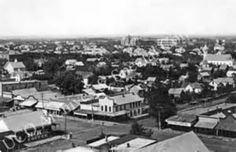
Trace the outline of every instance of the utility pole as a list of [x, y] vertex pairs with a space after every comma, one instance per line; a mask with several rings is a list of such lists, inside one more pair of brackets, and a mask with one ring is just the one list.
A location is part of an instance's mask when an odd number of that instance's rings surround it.
[[91, 106], [92, 110], [92, 121], [94, 121], [94, 114], [93, 107], [93, 103], [91, 104], [92, 108]]
[[41, 93], [42, 105], [43, 110], [44, 108], [44, 95], [45, 94]]
[[158, 127], [160, 131], [161, 128], [161, 113], [159, 108], [158, 113]]
[[65, 111], [64, 118], [64, 122], [65, 132], [67, 132], [67, 118], [66, 113]]

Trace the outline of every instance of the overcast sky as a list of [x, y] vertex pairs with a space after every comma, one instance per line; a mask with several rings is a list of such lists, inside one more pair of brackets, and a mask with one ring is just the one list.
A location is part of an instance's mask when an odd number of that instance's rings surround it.
[[221, 35], [236, 34], [236, 0], [0, 0], [0, 37], [3, 36], [79, 36], [114, 35], [125, 35], [129, 34], [134, 35], [140, 35], [175, 34], [202, 34]]

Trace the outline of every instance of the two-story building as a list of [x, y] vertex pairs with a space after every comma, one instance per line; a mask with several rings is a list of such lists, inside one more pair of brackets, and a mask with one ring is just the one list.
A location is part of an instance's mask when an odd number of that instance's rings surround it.
[[123, 94], [112, 96], [106, 96], [103, 98], [99, 99], [99, 104], [101, 113], [102, 112], [104, 112], [104, 114], [115, 114], [113, 115], [125, 114], [129, 117], [135, 117], [140, 115], [143, 114], [144, 109], [143, 104], [143, 100], [145, 100], [137, 95], [138, 94], [132, 93], [126, 93], [128, 94]]

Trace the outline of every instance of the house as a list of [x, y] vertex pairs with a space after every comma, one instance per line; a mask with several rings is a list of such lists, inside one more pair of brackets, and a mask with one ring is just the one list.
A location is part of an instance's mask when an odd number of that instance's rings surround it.
[[98, 84], [94, 84], [92, 85], [92, 89], [95, 89], [93, 90], [98, 91], [103, 92], [104, 90], [109, 88], [109, 86], [104, 83], [100, 83]]
[[161, 47], [161, 48], [165, 50], [169, 50], [171, 47], [176, 46], [178, 45], [179, 41], [179, 39], [177, 38], [172, 38], [168, 37], [166, 38], [162, 38], [157, 40], [157, 45]]
[[9, 55], [10, 57], [9, 52], [10, 51], [1, 51], [0, 54], [0, 59], [7, 59], [5, 60], [9, 61]]
[[176, 48], [175, 51], [176, 52], [181, 54], [185, 52], [186, 50], [182, 47], [178, 47], [180, 48]]
[[187, 68], [189, 66], [188, 63], [182, 63], [179, 65], [181, 69]]
[[46, 110], [49, 114], [56, 115], [61, 115], [68, 110], [69, 111], [73, 111], [69, 109], [67, 109], [67, 106], [66, 108], [65, 103], [53, 101], [41, 101], [43, 102], [38, 102], [35, 106], [36, 109], [41, 110]]
[[204, 53], [203, 61], [207, 61], [208, 64], [221, 65], [226, 64], [224, 65], [233, 66], [234, 62], [234, 61], [231, 55], [229, 54], [210, 54]]
[[25, 71], [26, 69], [24, 68], [26, 68], [24, 64], [22, 63], [24, 62], [19, 62], [16, 60], [13, 62], [8, 62], [5, 64], [3, 68], [7, 71], [8, 71], [9, 74], [13, 74], [14, 72]]
[[[22, 81], [18, 82], [16, 81], [12, 81], [0, 82], [0, 96], [4, 96], [6, 92], [10, 92], [14, 90], [24, 89], [29, 88], [37, 88], [37, 90], [41, 90], [42, 91], [46, 89], [47, 89], [47, 84], [43, 83], [46, 81], [31, 80], [29, 81]], [[12, 96], [12, 93], [11, 94]]]
[[86, 62], [96, 62], [100, 60], [97, 58], [88, 58], [87, 57]]
[[198, 121], [194, 126], [196, 132], [206, 134], [210, 134], [214, 135], [215, 133], [215, 128], [219, 120], [219, 118], [216, 118], [211, 116], [199, 115], [198, 117]]
[[135, 61], [135, 65], [139, 67], [145, 67], [148, 63], [148, 61], [144, 58], [137, 58]]
[[134, 117], [139, 116], [143, 114], [143, 106], [144, 98], [139, 97], [137, 94], [131, 93], [126, 93], [128, 94], [123, 94], [111, 96], [107, 96], [103, 98], [100, 98], [99, 101], [100, 110], [102, 113], [103, 111], [105, 115], [112, 115], [117, 116], [122, 115], [126, 115], [129, 117]]
[[226, 86], [227, 84], [233, 87], [235, 87], [234, 80], [233, 78], [223, 77], [224, 78], [221, 77], [219, 78], [214, 79], [208, 84], [213, 87], [215, 91], [217, 90], [220, 85]]
[[198, 137], [194, 132], [189, 132], [163, 141], [157, 142], [157, 143], [146, 146], [136, 151], [137, 152], [210, 152], [206, 146], [204, 144]]
[[82, 61], [78, 61], [75, 59], [68, 59], [65, 61], [65, 65], [70, 66], [84, 66], [84, 63]]
[[41, 111], [36, 111], [32, 112], [27, 112], [13, 115], [0, 119], [0, 140], [1, 138], [0, 145], [0, 149], [3, 151], [8, 151], [9, 149], [9, 145], [5, 143], [10, 141], [8, 140], [10, 140], [12, 144], [11, 149], [15, 149], [22, 146], [23, 144], [27, 144], [29, 142], [35, 141], [46, 138], [52, 136], [53, 127], [54, 123], [55, 123], [53, 119], [43, 112]]
[[236, 137], [236, 118], [231, 114], [228, 115], [228, 116], [224, 118], [220, 118], [218, 123], [215, 128], [216, 130], [216, 135], [223, 136], [232, 137]]
[[169, 62], [169, 58], [159, 58], [158, 61], [159, 59], [159, 63], [163, 64], [167, 64]]
[[200, 72], [199, 74], [201, 78], [209, 78], [210, 76], [209, 72]]
[[220, 65], [219, 70], [226, 71], [227, 71], [228, 67], [229, 66], [225, 64], [221, 64], [223, 65]]
[[168, 90], [168, 94], [171, 96], [174, 96], [176, 98], [180, 98], [181, 97], [181, 93], [185, 92], [184, 91], [184, 88], [171, 88]]
[[89, 77], [93, 76], [93, 73], [92, 72], [84, 71], [76, 71], [76, 75], [77, 74], [82, 76], [84, 85], [87, 86], [89, 83]]
[[156, 81], [156, 77], [148, 77], [146, 81], [146, 83], [149, 87]]
[[145, 55], [145, 57], [149, 55], [148, 54], [146, 50], [142, 48], [137, 48], [133, 51], [132, 56], [140, 56], [144, 57]]
[[165, 120], [168, 126], [173, 129], [179, 130], [190, 131], [194, 125], [197, 121], [197, 117], [195, 115], [183, 114], [180, 114], [173, 116]]
[[140, 96], [143, 96], [144, 94], [145, 87], [144, 89], [140, 84], [138, 85], [129, 85], [125, 86], [126, 90], [127, 90], [132, 93], [134, 93]]
[[184, 90], [186, 91], [184, 92], [188, 92], [192, 93], [193, 92], [198, 94], [202, 92], [203, 90], [202, 84], [195, 82], [194, 83], [190, 83], [186, 86]]
[[234, 77], [235, 74], [236, 76], [236, 70], [234, 69], [229, 69], [226, 74], [227, 77]]
[[163, 70], [167, 71], [171, 70], [169, 69], [174, 67], [174, 65], [172, 64], [163, 64], [160, 66]]

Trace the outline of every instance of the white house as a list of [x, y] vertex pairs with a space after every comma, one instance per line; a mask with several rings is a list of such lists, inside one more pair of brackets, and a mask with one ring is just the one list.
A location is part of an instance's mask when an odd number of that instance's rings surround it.
[[233, 78], [223, 77], [225, 78], [217, 78], [210, 82], [209, 85], [213, 87], [215, 91], [216, 90], [217, 90], [220, 84], [223, 84], [221, 85], [226, 86], [228, 84], [233, 86], [234, 88], [235, 86]]
[[8, 62], [4, 65], [4, 69], [7, 71], [8, 71], [9, 74], [13, 74], [14, 72], [25, 71], [25, 64], [24, 66], [23, 62], [19, 62], [16, 60], [13, 62]]
[[112, 96], [107, 96], [103, 98], [99, 99], [100, 112], [101, 111], [107, 113], [111, 113], [115, 115], [124, 114], [128, 114], [129, 117], [134, 117], [142, 114], [143, 112], [142, 104], [144, 100], [144, 99], [138, 96], [137, 94], [133, 93], [127, 93], [129, 94], [124, 94]]
[[202, 85], [199, 83], [191, 83], [187, 85], [184, 90], [185, 90], [185, 93], [187, 91], [188, 92], [201, 93], [203, 90]]
[[207, 61], [208, 64], [220, 65], [224, 65], [233, 66], [234, 61], [231, 55], [229, 54], [207, 54], [205, 51], [204, 54], [203, 61]]
[[232, 76], [236, 75], [236, 70], [228, 70], [226, 74], [228, 78], [229, 77], [234, 77]]

